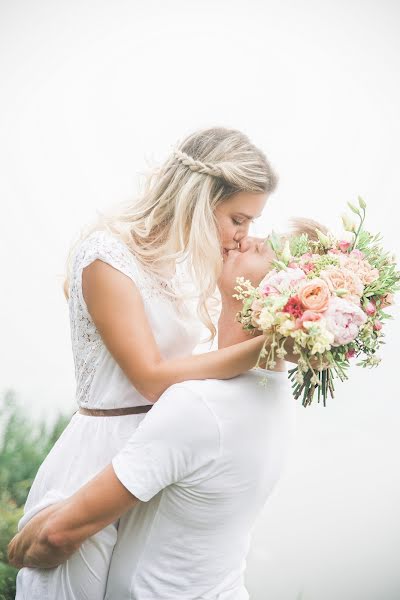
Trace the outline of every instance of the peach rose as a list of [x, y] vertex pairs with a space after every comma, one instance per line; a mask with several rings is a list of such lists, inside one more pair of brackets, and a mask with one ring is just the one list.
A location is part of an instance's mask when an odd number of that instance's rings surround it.
[[359, 305], [360, 303], [360, 298], [363, 292], [364, 286], [357, 274], [345, 268], [340, 269], [338, 268], [331, 268], [321, 271], [320, 276], [327, 284], [331, 292], [333, 293], [338, 289], [345, 289], [349, 291], [345, 298], [348, 300], [354, 302]]
[[340, 258], [340, 262], [341, 266], [351, 271], [356, 274], [364, 285], [368, 285], [374, 281], [379, 278], [379, 273], [378, 269], [374, 268], [365, 260], [361, 258], [357, 255], [348, 255], [350, 256], [342, 255]]
[[315, 278], [302, 284], [298, 292], [298, 296], [305, 309], [317, 312], [323, 312], [328, 308], [330, 296], [329, 288], [326, 282], [323, 279]]
[[369, 264], [364, 261], [364, 265], [362, 267], [358, 272], [358, 275], [363, 283], [366, 285], [370, 284], [379, 278], [379, 270], [375, 268], [372, 268]]
[[390, 306], [394, 304], [394, 296], [392, 293], [388, 293], [382, 297], [381, 300], [381, 308], [386, 308], [384, 307]]

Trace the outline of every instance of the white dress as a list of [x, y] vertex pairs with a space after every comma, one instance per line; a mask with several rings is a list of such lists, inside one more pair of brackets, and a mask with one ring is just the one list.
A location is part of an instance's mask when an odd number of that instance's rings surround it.
[[[177, 305], [143, 268], [124, 242], [107, 231], [95, 231], [79, 244], [74, 254], [71, 279], [69, 306], [72, 348], [76, 374], [76, 399], [79, 407], [108, 409], [150, 404], [133, 386], [106, 347], [87, 310], [82, 291], [82, 270], [96, 259], [102, 260], [132, 279], [138, 287], [144, 302], [146, 314], [162, 356], [167, 359], [190, 355], [199, 341], [200, 327], [188, 309], [186, 316], [179, 311]], [[105, 467], [122, 447], [147, 413], [120, 416], [96, 417], [76, 413], [39, 469], [28, 496], [19, 529], [41, 509], [57, 500], [70, 496]], [[18, 572], [16, 600], [101, 600], [104, 596], [109, 564], [117, 535], [116, 524], [112, 524], [86, 541], [66, 563], [54, 569], [41, 569], [23, 568]], [[170, 282], [177, 289], [185, 285], [181, 271]]]

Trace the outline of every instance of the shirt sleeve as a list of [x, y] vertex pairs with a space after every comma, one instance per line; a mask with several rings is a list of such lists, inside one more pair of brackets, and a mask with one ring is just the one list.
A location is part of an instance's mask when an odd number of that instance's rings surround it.
[[140, 286], [143, 276], [134, 256], [124, 242], [105, 230], [100, 230], [92, 233], [83, 241], [78, 253], [77, 253], [75, 266], [77, 291], [80, 303], [85, 313], [88, 314], [86, 303], [83, 296], [82, 285], [82, 275], [83, 269], [98, 259], [108, 264], [130, 278], [136, 285]]
[[206, 469], [219, 455], [220, 447], [220, 436], [218, 422], [201, 395], [180, 384], [176, 384], [167, 389], [146, 416], [121, 451], [114, 457], [112, 464], [117, 477], [132, 494], [140, 500], [147, 501], [168, 485], [190, 479], [190, 476], [196, 473], [196, 481], [200, 477], [202, 468]]

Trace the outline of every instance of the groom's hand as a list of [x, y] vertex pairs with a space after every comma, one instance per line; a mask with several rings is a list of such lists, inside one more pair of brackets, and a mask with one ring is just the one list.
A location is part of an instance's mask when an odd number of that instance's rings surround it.
[[88, 538], [115, 521], [138, 501], [121, 483], [114, 472], [112, 465], [109, 465], [99, 474], [87, 483], [70, 497], [47, 508], [35, 515], [11, 541], [8, 550], [9, 563], [18, 568], [25, 567], [52, 568], [66, 561], [81, 545]]
[[78, 546], [69, 544], [69, 545], [60, 546], [51, 539], [52, 524], [55, 516], [62, 508], [65, 503], [62, 501], [53, 504], [37, 513], [23, 528], [21, 531], [14, 536], [8, 545], [8, 563], [17, 568], [28, 567], [52, 568], [63, 562], [76, 550]]

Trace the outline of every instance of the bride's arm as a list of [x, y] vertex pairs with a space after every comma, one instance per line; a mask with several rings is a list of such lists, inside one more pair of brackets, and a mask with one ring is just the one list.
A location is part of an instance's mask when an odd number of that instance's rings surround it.
[[[254, 330], [250, 331], [244, 330], [242, 324], [235, 320], [235, 316], [242, 309], [242, 302], [235, 299], [228, 294], [222, 294], [222, 308], [218, 323], [218, 348], [223, 349], [250, 339], [257, 339], [261, 336], [261, 332]], [[285, 360], [296, 364], [300, 355], [293, 354], [293, 340], [289, 338], [285, 344], [285, 348], [287, 352], [285, 359], [279, 359], [275, 358], [276, 366], [276, 370], [285, 370]], [[261, 363], [260, 366], [264, 367], [265, 363]]]
[[132, 280], [102, 261], [96, 260], [84, 269], [82, 278], [84, 298], [91, 317], [108, 349], [137, 390], [151, 402], [155, 402], [170, 385], [187, 380], [212, 378], [219, 379], [228, 379], [239, 375], [255, 366], [264, 341], [264, 336], [248, 339], [216, 351], [170, 359], [163, 358], [156, 342], [148, 320], [139, 290]]

